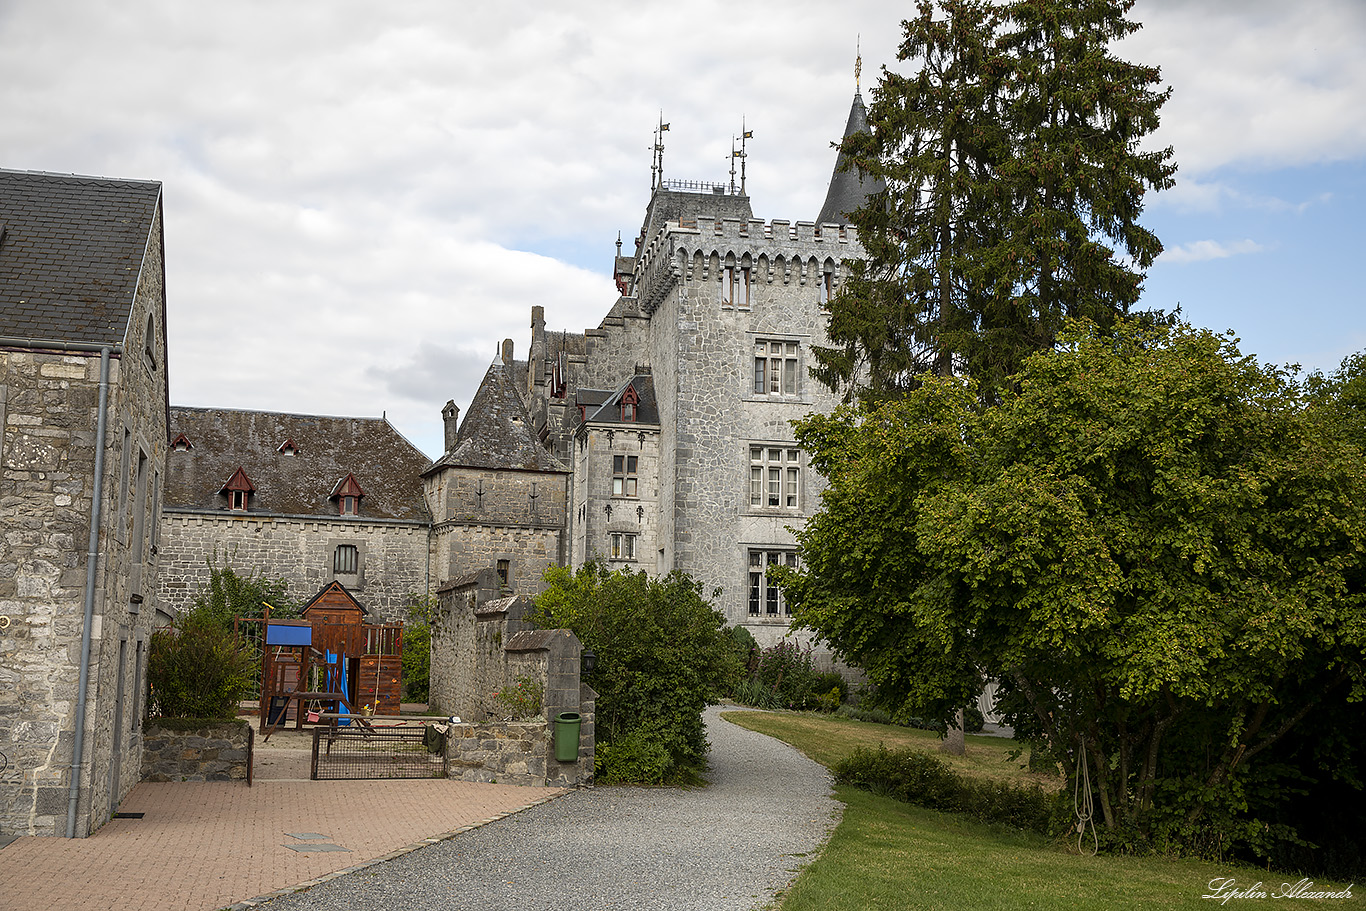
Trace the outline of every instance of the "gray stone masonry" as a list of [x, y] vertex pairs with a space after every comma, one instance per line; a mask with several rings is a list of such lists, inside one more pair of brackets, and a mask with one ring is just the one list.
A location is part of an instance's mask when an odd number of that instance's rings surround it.
[[192, 730], [180, 730], [164, 727], [154, 719], [148, 721], [145, 727], [141, 777], [144, 781], [163, 782], [186, 781], [246, 781], [250, 761], [251, 725], [244, 721], [209, 723]]
[[[431, 625], [430, 707], [444, 715], [461, 717], [463, 725], [452, 728], [449, 775], [469, 780], [520, 783], [522, 777], [556, 786], [591, 785], [595, 758], [595, 692], [580, 683], [579, 660], [582, 648], [577, 638], [569, 630], [535, 630], [525, 619], [533, 604], [524, 596], [499, 596], [496, 575], [489, 569], [460, 578], [438, 592], [438, 609]], [[557, 763], [549, 736], [497, 718], [493, 696], [523, 675], [543, 686], [543, 727], [565, 711], [582, 715], [578, 759], [575, 763]], [[472, 734], [465, 730], [484, 726], [500, 735]]]
[[[75, 731], [87, 548], [93, 502], [95, 448], [104, 445], [103, 497], [91, 645], [90, 674], [76, 831], [82, 836], [93, 832], [138, 780], [142, 743], [142, 695], [146, 686], [146, 645], [155, 621], [158, 519], [166, 441], [165, 337], [159, 242], [149, 243], [120, 356], [111, 360], [106, 439], [96, 441], [100, 355], [26, 350], [0, 350], [0, 389], [4, 389], [3, 424], [0, 428], [0, 750], [9, 760], [0, 782], [0, 834], [64, 835]], [[150, 319], [155, 336], [149, 346], [144, 336]], [[151, 236], [161, 238], [159, 212]]]
[[434, 472], [424, 479], [426, 497], [436, 519], [433, 528], [433, 577], [448, 579], [494, 565], [499, 560], [509, 561], [509, 587], [515, 590], [532, 593], [541, 591], [545, 569], [562, 564], [567, 557], [566, 524], [567, 474], [557, 473], [456, 467]]
[[[429, 537], [426, 523], [368, 520], [361, 518], [334, 519], [223, 513], [219, 515], [167, 509], [163, 516], [162, 570], [157, 587], [161, 604], [179, 610], [189, 606], [200, 586], [209, 583], [209, 560], [243, 573], [253, 573], [286, 580], [290, 597], [304, 603], [330, 581], [341, 581], [370, 612], [369, 622], [406, 622], [409, 599], [425, 593]], [[357, 547], [358, 565], [356, 574], [334, 573], [334, 550], [343, 543]]]

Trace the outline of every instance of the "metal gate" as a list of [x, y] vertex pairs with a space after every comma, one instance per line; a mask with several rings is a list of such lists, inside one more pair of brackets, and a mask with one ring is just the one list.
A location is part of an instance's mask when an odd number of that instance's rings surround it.
[[315, 727], [313, 734], [311, 778], [315, 780], [400, 779], [445, 777], [445, 733], [421, 723], [396, 726], [383, 726], [353, 718], [350, 727]]

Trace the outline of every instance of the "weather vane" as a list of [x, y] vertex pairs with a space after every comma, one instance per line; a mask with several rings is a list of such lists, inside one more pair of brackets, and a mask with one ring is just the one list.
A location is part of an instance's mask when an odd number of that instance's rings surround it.
[[658, 125], [654, 133], [654, 141], [652, 147], [652, 189], [663, 184], [662, 169], [662, 164], [664, 148], [662, 140], [662, 133], [669, 130], [671, 124], [663, 122], [661, 109]]
[[855, 67], [856, 89], [856, 94], [860, 93], [861, 65], [861, 35], [856, 36], [856, 60]]

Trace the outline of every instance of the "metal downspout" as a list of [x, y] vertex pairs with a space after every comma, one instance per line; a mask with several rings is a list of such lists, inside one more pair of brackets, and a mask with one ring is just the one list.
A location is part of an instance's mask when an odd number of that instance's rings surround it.
[[76, 824], [81, 785], [81, 773], [89, 679], [95, 586], [97, 575], [98, 554], [109, 381], [110, 347], [105, 345], [101, 350], [101, 357], [92, 507], [88, 550], [80, 665], [72, 758], [69, 775], [70, 780], [67, 816], [67, 838], [76, 838]]

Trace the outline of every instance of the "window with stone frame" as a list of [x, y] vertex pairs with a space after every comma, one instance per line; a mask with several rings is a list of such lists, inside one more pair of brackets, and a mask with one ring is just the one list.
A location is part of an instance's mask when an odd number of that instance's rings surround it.
[[736, 267], [732, 265], [724, 267], [720, 272], [718, 280], [719, 289], [718, 296], [720, 303], [723, 307], [738, 307], [747, 310], [751, 304], [752, 269], [747, 266]]
[[776, 509], [796, 511], [800, 506], [801, 450], [787, 446], [769, 445], [751, 445], [750, 450], [750, 479], [749, 502], [751, 509]]
[[638, 496], [638, 456], [617, 454], [613, 456], [613, 495], [633, 497]]
[[753, 393], [757, 396], [798, 396], [801, 390], [800, 374], [801, 352], [800, 344], [792, 340], [766, 339], [755, 339], [753, 363]]
[[748, 612], [750, 616], [774, 619], [791, 618], [791, 610], [770, 572], [773, 567], [784, 566], [796, 568], [798, 564], [796, 552], [792, 550], [777, 550], [751, 549], [748, 553]]
[[625, 533], [611, 533], [609, 537], [610, 551], [610, 560], [635, 560], [636, 554], [636, 535]]
[[353, 575], [358, 573], [359, 559], [359, 550], [357, 546], [352, 544], [342, 544], [335, 547], [334, 554], [334, 562], [333, 573], [339, 575]]

